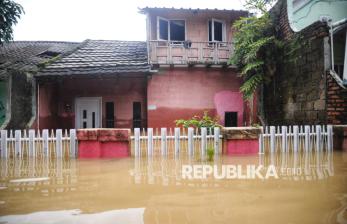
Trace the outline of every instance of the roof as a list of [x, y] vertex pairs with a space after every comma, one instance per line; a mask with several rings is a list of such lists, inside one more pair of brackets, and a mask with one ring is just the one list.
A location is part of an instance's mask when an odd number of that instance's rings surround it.
[[26, 72], [33, 71], [37, 71], [40, 64], [45, 62], [59, 55], [65, 54], [75, 49], [79, 44], [75, 42], [68, 42], [46, 41], [11, 41], [13, 42], [4, 43], [0, 48], [0, 77], [5, 77], [8, 70], [17, 70]]
[[243, 15], [247, 15], [248, 13], [248, 11], [243, 10], [225, 9], [216, 9], [218, 8], [211, 9], [207, 8], [203, 9], [197, 8], [185, 8], [163, 7], [147, 7], [143, 8], [140, 8], [140, 13], [144, 13], [154, 11], [161, 11], [165, 10], [166, 11], [184, 11], [196, 13], [197, 12], [216, 12], [221, 13], [219, 12], [234, 13], [240, 13]]
[[79, 74], [84, 75], [93, 74], [97, 75], [106, 74], [129, 73], [148, 72], [150, 68], [147, 57], [147, 47], [146, 42], [134, 41], [101, 40], [86, 40], [73, 52], [48, 65], [39, 72], [36, 76], [45, 76], [68, 75], [75, 75]]

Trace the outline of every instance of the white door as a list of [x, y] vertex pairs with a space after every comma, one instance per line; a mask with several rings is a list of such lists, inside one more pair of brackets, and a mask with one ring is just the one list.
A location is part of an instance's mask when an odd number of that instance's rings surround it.
[[76, 112], [76, 117], [75, 115], [76, 123], [76, 128], [100, 128], [101, 126], [101, 98], [99, 97], [79, 97], [81, 98], [76, 98], [75, 104]]

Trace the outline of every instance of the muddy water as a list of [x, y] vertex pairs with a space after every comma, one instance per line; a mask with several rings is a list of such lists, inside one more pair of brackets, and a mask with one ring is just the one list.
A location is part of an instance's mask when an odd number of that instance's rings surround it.
[[[178, 159], [171, 158], [136, 159], [132, 158], [108, 160], [50, 160], [0, 161], [0, 223], [132, 223], [200, 223], [316, 223], [347, 223], [347, 154], [339, 152], [334, 153], [286, 154], [272, 154], [264, 156], [226, 157], [215, 158], [214, 162], [207, 162], [200, 159], [187, 159], [185, 155]], [[242, 171], [231, 179], [217, 179], [211, 174], [205, 179], [183, 179], [182, 174], [182, 165], [202, 165], [214, 165], [222, 170], [224, 165], [241, 165]], [[276, 169], [277, 177], [271, 176], [267, 179], [256, 178], [240, 179], [236, 176], [247, 173], [247, 165], [263, 166], [263, 170], [273, 165]]]

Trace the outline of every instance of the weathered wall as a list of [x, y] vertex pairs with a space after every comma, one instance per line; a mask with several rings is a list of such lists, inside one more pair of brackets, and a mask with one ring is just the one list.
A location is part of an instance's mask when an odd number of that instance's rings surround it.
[[[75, 127], [75, 119], [74, 106], [76, 97], [102, 97], [102, 127], [105, 127], [105, 102], [113, 101], [115, 106], [115, 116], [116, 120], [115, 127], [120, 128], [131, 128], [133, 124], [132, 121], [133, 117], [133, 102], [141, 102], [142, 116], [145, 119], [147, 115], [146, 112], [146, 76], [139, 77], [128, 75], [130, 76], [124, 77], [109, 78], [105, 77], [89, 78], [81, 77], [72, 79], [68, 78], [59, 78], [59, 81], [40, 81], [39, 90], [40, 94], [39, 101], [39, 126], [41, 129], [46, 128], [61, 128], [66, 129]], [[66, 104], [71, 106], [71, 110], [67, 110]]]
[[[264, 108], [268, 124], [322, 124], [327, 122], [326, 105], [326, 79], [324, 53], [324, 39], [328, 34], [326, 26], [320, 22], [300, 32], [301, 40], [298, 41], [299, 47], [295, 54], [285, 56], [283, 62], [279, 63], [277, 67], [277, 71], [271, 83], [265, 86], [264, 97]], [[284, 4], [276, 10], [279, 14], [278, 23], [279, 34], [282, 38], [288, 44], [293, 35], [288, 23], [287, 14], [285, 9], [286, 5]]]
[[11, 97], [11, 118], [6, 128], [9, 129], [21, 129], [28, 128], [27, 125], [30, 120], [32, 116], [32, 77], [24, 73], [18, 72], [13, 72], [10, 74], [12, 78]]
[[7, 109], [8, 97], [8, 79], [4, 80], [1, 80], [0, 83], [0, 127], [3, 124], [6, 118]]
[[210, 115], [217, 115], [221, 118], [220, 122], [224, 125], [224, 111], [233, 111], [238, 112], [238, 125], [242, 126], [244, 122], [244, 103], [239, 89], [242, 80], [238, 77], [236, 72], [232, 70], [197, 68], [173, 68], [175, 69], [161, 70], [158, 74], [154, 74], [148, 81], [148, 88], [147, 92], [148, 100], [148, 127], [175, 127], [174, 121], [178, 119], [188, 119], [195, 115], [202, 115], [204, 110], [208, 110]]

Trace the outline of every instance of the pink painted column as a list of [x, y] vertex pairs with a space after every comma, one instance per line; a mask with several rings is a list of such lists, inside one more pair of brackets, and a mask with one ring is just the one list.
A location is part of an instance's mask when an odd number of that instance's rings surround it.
[[130, 157], [130, 129], [77, 129], [78, 149], [78, 158], [115, 158]]
[[261, 132], [261, 128], [249, 127], [233, 127], [231, 128], [223, 128], [222, 132], [224, 140], [224, 153], [228, 155], [238, 155], [257, 154], [259, 151], [259, 136]]

